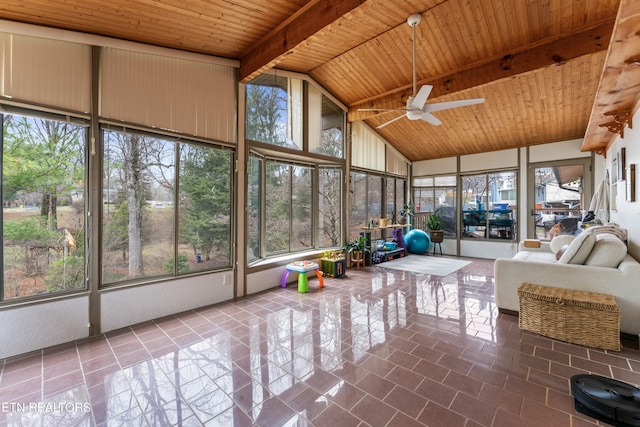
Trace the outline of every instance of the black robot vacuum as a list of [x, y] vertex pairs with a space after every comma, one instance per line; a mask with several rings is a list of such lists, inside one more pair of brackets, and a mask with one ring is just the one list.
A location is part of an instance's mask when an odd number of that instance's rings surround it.
[[624, 382], [601, 376], [586, 374], [571, 376], [571, 391], [575, 400], [575, 409], [584, 414], [615, 426], [640, 426], [640, 389]]

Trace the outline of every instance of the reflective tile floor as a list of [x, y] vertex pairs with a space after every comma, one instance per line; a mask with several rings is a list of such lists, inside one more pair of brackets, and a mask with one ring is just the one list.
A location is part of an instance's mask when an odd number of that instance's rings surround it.
[[347, 278], [325, 278], [325, 289], [317, 290], [317, 279], [310, 280], [309, 294], [298, 294], [296, 287], [278, 288], [234, 302], [208, 307], [152, 321], [94, 338], [0, 361], [0, 426], [67, 426], [71, 425], [156, 426], [405, 426], [581, 426], [604, 425], [574, 410], [568, 378], [579, 373], [595, 373], [635, 384], [640, 384], [640, 356], [636, 343], [627, 343], [621, 352], [600, 351], [556, 341], [519, 330], [517, 317], [498, 313], [493, 300], [493, 261], [473, 259], [470, 264], [444, 278], [368, 266], [365, 271], [348, 270]]

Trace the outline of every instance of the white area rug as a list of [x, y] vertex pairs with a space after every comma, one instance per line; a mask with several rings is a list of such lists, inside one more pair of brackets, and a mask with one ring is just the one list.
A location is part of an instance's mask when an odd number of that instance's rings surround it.
[[469, 261], [430, 256], [412, 255], [394, 260], [377, 264], [378, 267], [407, 271], [417, 273], [434, 275], [439, 276], [446, 276], [469, 264]]

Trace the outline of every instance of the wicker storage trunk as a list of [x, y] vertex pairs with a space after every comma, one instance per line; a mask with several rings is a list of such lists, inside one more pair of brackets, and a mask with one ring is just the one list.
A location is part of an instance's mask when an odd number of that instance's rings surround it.
[[519, 324], [520, 328], [552, 338], [568, 342], [596, 348], [612, 350], [620, 350], [620, 312], [614, 297], [606, 294], [566, 289], [525, 283], [518, 288], [519, 303]]

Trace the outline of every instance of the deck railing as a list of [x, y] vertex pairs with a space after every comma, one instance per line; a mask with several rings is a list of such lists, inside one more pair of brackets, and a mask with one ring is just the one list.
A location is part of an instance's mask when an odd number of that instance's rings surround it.
[[412, 225], [413, 229], [417, 229], [424, 230], [426, 229], [426, 224], [427, 218], [430, 213], [431, 212], [418, 212], [413, 214]]

